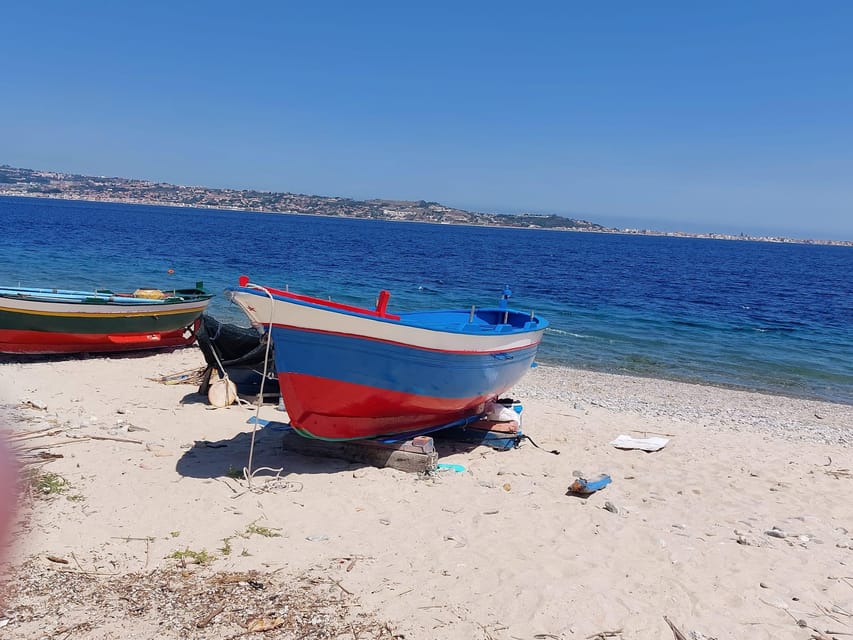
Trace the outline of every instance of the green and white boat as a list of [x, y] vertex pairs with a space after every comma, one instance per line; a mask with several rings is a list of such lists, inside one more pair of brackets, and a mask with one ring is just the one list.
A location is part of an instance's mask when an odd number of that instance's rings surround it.
[[138, 289], [131, 293], [117, 293], [107, 290], [83, 291], [13, 287], [0, 287], [0, 353], [15, 354], [48, 354], [98, 352], [116, 352], [174, 347], [191, 344], [196, 339], [195, 332], [212, 296], [203, 289], [203, 283], [197, 282], [195, 288], [170, 290]]

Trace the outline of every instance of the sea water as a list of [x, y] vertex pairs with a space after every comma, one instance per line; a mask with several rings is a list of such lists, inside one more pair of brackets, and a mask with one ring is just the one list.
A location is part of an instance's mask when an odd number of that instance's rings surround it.
[[[510, 306], [540, 314], [551, 322], [537, 357], [542, 363], [719, 385], [853, 404], [853, 251], [852, 247], [426, 224], [295, 215], [28, 198], [4, 197], [0, 199], [0, 286], [133, 289], [190, 287], [199, 281], [217, 295], [245, 273], [254, 282], [365, 306], [373, 306], [380, 288], [391, 291], [390, 311], [496, 305], [506, 284], [513, 290]], [[219, 294], [209, 311], [222, 321], [248, 324], [241, 311]]]

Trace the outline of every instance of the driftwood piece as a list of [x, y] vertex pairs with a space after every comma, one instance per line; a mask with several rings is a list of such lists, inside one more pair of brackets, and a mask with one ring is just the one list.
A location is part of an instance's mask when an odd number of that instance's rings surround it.
[[82, 436], [60, 442], [56, 442], [45, 444], [32, 446], [16, 448], [16, 451], [24, 453], [29, 451], [42, 450], [72, 444], [85, 442], [91, 439], [87, 436]]
[[667, 616], [664, 616], [664, 619], [672, 631], [675, 638], [675, 640], [688, 640], [686, 636], [669, 620]]
[[53, 436], [63, 432], [65, 429], [53, 427], [48, 427], [37, 431], [29, 432], [18, 432], [11, 435], [8, 439], [11, 442], [17, 442], [34, 438]]
[[213, 609], [208, 613], [201, 618], [196, 622], [196, 627], [200, 629], [205, 627], [211, 623], [216, 616], [223, 612], [224, 608], [222, 604]]
[[89, 435], [88, 434], [87, 438], [95, 440], [108, 441], [112, 441], [124, 443], [139, 444], [143, 444], [143, 442], [139, 440], [123, 438], [107, 436]]
[[388, 443], [377, 440], [361, 440], [338, 442], [331, 442], [303, 437], [294, 432], [285, 432], [283, 436], [283, 446], [285, 450], [311, 456], [338, 458], [354, 462], [361, 462], [381, 468], [389, 467], [407, 472], [422, 473], [436, 468], [438, 457], [431, 437], [421, 436], [400, 442]]

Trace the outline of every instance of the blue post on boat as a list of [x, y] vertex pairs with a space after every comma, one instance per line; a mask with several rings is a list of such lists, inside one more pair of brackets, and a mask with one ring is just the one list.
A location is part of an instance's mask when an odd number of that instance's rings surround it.
[[504, 289], [503, 289], [501, 298], [499, 304], [499, 309], [507, 309], [508, 305], [508, 299], [512, 296], [512, 292], [509, 285], [505, 285]]

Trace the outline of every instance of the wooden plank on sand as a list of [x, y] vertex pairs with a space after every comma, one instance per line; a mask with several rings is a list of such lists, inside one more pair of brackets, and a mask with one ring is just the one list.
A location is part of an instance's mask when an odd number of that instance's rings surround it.
[[427, 436], [419, 436], [405, 441], [389, 443], [378, 440], [359, 440], [335, 442], [306, 438], [292, 431], [283, 433], [283, 449], [304, 455], [335, 458], [364, 463], [380, 468], [391, 467], [405, 472], [422, 473], [436, 468], [438, 457], [432, 438]]

